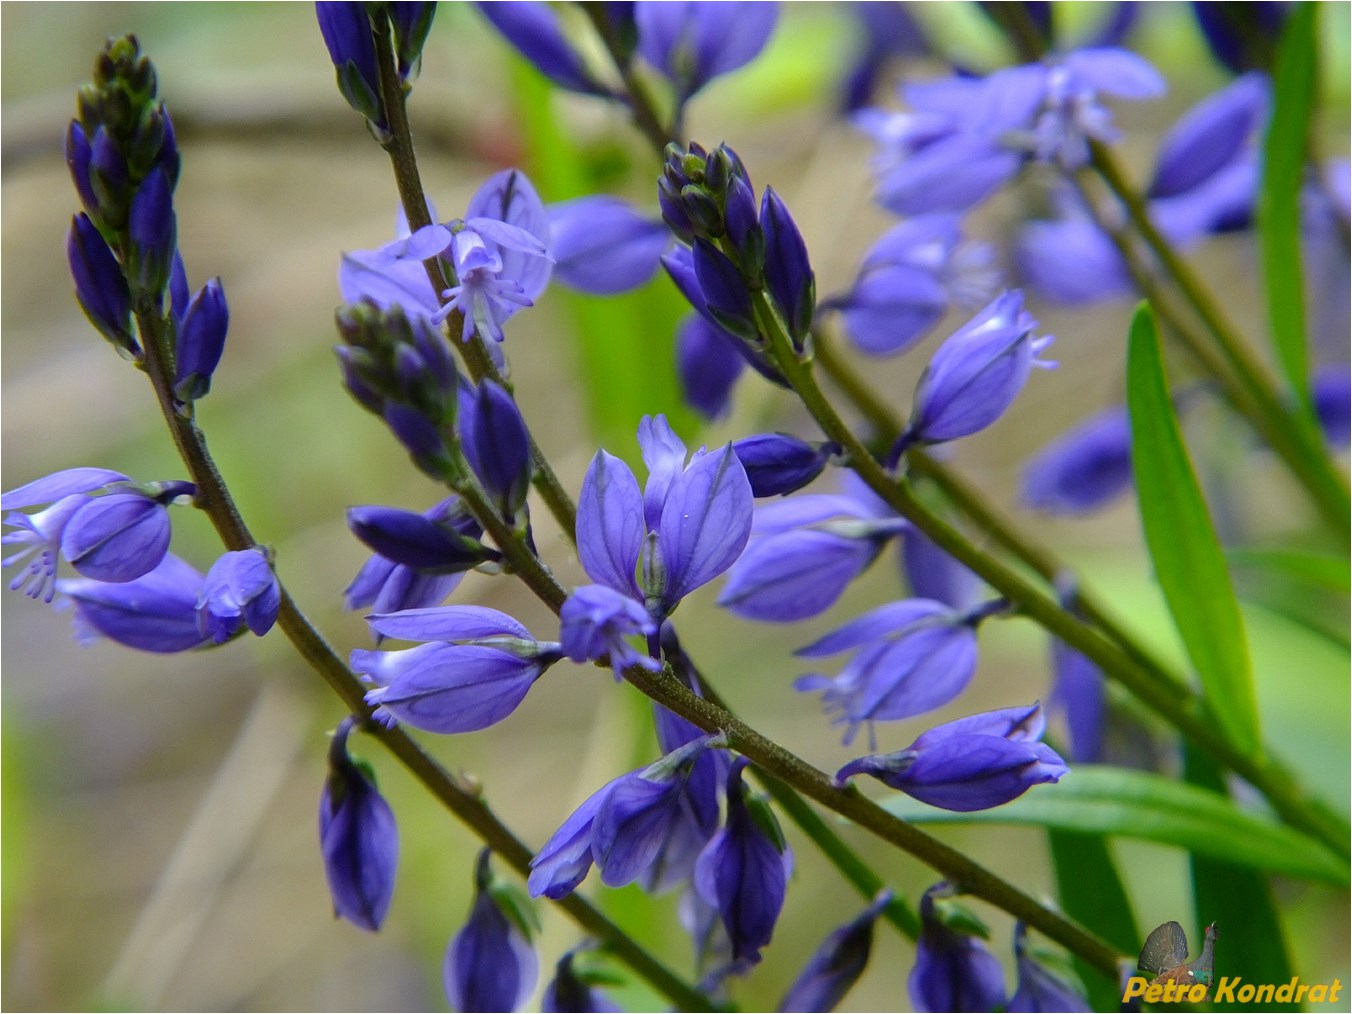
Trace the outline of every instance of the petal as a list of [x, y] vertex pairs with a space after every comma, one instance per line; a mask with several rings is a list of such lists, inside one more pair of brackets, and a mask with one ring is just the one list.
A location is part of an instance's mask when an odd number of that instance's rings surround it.
[[903, 630], [915, 623], [942, 618], [951, 622], [957, 619], [957, 614], [944, 603], [925, 599], [908, 599], [887, 604], [872, 610], [804, 647], [796, 650], [794, 654], [800, 657], [814, 658], [829, 656]]
[[848, 584], [876, 558], [881, 546], [872, 539], [848, 539], [828, 533], [813, 531], [792, 531], [779, 535], [762, 538], [751, 545], [732, 568], [728, 582], [718, 600], [719, 605], [744, 618], [772, 622], [793, 622], [817, 615], [833, 604]]
[[579, 496], [577, 519], [577, 547], [582, 566], [592, 579], [626, 595], [641, 600], [635, 574], [645, 532], [643, 500], [633, 473], [622, 460], [600, 449], [590, 465]]
[[130, 482], [129, 476], [112, 470], [89, 467], [81, 467], [59, 471], [5, 493], [0, 498], [0, 509], [5, 511], [54, 502], [72, 494], [92, 492], [117, 482]]
[[623, 200], [605, 195], [595, 195], [548, 206], [552, 251], [555, 261], [554, 276], [565, 285], [593, 294], [617, 294], [637, 287], [653, 277], [663, 254], [673, 241], [670, 232], [663, 222], [642, 216]]
[[454, 605], [434, 608], [410, 609], [388, 614], [376, 614], [366, 617], [372, 628], [385, 636], [409, 641], [457, 641], [505, 635], [530, 640], [531, 636], [525, 627], [509, 615], [487, 607], [471, 605]]
[[125, 582], [140, 577], [153, 569], [165, 558], [171, 538], [171, 525], [166, 507], [140, 494], [108, 494], [90, 500], [67, 522], [62, 535], [62, 552], [76, 570], [84, 576], [102, 581]]
[[658, 542], [667, 572], [667, 584], [662, 596], [668, 612], [686, 595], [728, 569], [742, 553], [750, 533], [753, 513], [753, 498], [744, 468], [728, 444], [721, 451], [698, 457], [674, 480], [665, 500], [658, 532]]

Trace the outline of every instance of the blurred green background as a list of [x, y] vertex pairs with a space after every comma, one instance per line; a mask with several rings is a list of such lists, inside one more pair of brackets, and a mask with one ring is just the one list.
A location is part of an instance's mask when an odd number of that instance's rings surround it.
[[[60, 151], [74, 96], [105, 36], [133, 29], [154, 62], [178, 129], [185, 167], [176, 198], [181, 246], [193, 285], [219, 273], [231, 304], [230, 344], [199, 420], [252, 528], [276, 549], [281, 577], [342, 652], [369, 644], [362, 621], [342, 611], [340, 592], [367, 556], [343, 525], [344, 506], [373, 502], [423, 510], [441, 495], [340, 387], [331, 351], [338, 251], [376, 246], [391, 236], [396, 200], [386, 158], [339, 97], [310, 4], [8, 4], [0, 6], [3, 136], [3, 486], [8, 489], [59, 468], [99, 464], [149, 480], [182, 474], [142, 378], [92, 333], [70, 293], [63, 239], [76, 204]], [[358, 737], [399, 817], [403, 846], [399, 886], [385, 930], [370, 937], [332, 918], [314, 830], [326, 738], [342, 709], [278, 634], [187, 657], [159, 657], [72, 642], [69, 616], [8, 593], [3, 600], [3, 1005], [10, 1009], [443, 1009], [440, 956], [468, 910], [474, 840], [375, 747]], [[484, 176], [505, 165], [524, 165], [549, 201], [601, 187], [648, 201], [655, 161], [614, 109], [549, 91], [465, 5], [441, 6], [411, 103], [425, 183], [444, 218], [456, 214]], [[712, 86], [693, 103], [689, 132], [709, 145], [725, 139], [792, 207], [813, 252], [820, 294], [842, 290], [888, 217], [869, 203], [868, 145], [835, 116], [836, 87], [858, 42], [845, 5], [789, 4], [763, 62]], [[508, 327], [513, 375], [540, 443], [573, 490], [598, 442], [634, 459], [633, 429], [645, 407], [672, 404], [670, 330], [682, 307], [663, 278], [632, 299], [599, 302], [553, 290]], [[448, 765], [477, 775], [495, 807], [525, 840], [538, 845], [597, 785], [653, 756], [642, 700], [598, 670], [563, 665], [549, 674], [510, 721], [480, 734], [423, 741]], [[811, 699], [794, 693], [792, 648], [900, 589], [890, 553], [826, 616], [792, 631], [733, 622], [705, 591], [681, 608], [682, 637], [739, 713], [829, 771], [850, 757]], [[1012, 511], [1020, 463], [1039, 445], [1121, 393], [1127, 303], [1076, 313], [1036, 306], [1062, 368], [1037, 376], [1004, 421], [958, 449], [955, 466]], [[1323, 795], [1345, 805], [1349, 789], [1347, 656], [1300, 625], [1257, 607], [1246, 611], [1267, 735]], [[1076, 562], [1133, 627], [1181, 660], [1142, 550], [1134, 506], [1127, 501], [1089, 520], [1020, 519]], [[1160, 132], [1189, 103], [1226, 80], [1202, 49], [1184, 4], [1148, 4], [1135, 39], [1172, 80], [1165, 101], [1118, 111], [1129, 161], [1143, 175]], [[747, 1009], [768, 1009], [827, 929], [863, 906], [805, 844], [797, 844], [798, 870], [773, 948], [736, 996]], [[930, 719], [880, 728], [879, 748], [896, 750], [934, 721], [1047, 696], [1046, 639], [1026, 622], [984, 627], [981, 668], [968, 696]], [[1276, 466], [1259, 454], [1239, 455], [1219, 425], [1198, 439], [1229, 462], [1213, 479], [1235, 524], [1263, 543], [1299, 534], [1308, 520]], [[1349, 976], [1347, 896], [1294, 882], [1277, 886], [1297, 967], [1307, 981]], [[1117, 843], [1142, 928], [1177, 918], [1193, 933], [1184, 853]], [[1042, 834], [1031, 830], [963, 828], [938, 833], [1037, 896], [1055, 891]], [[732, 417], [702, 431], [682, 412], [686, 438], [713, 443], [761, 429], [813, 432], [782, 396], [752, 380], [741, 385]], [[1251, 246], [1243, 239], [1214, 242], [1198, 255], [1203, 269], [1256, 340], [1262, 325]], [[650, 908], [634, 891], [604, 892], [583, 888], [642, 940], [684, 969], [688, 944], [675, 926], [673, 897]], [[844, 1010], [906, 1009], [911, 946], [880, 930], [871, 966]], [[1328, 152], [1345, 153], [1347, 5], [1326, 4]], [[969, 6], [929, 3], [916, 13], [972, 61], [999, 57], [999, 41]], [[554, 635], [547, 613], [505, 581], [471, 574], [455, 597], [517, 614], [540, 637]], [[889, 881], [915, 896], [935, 879], [916, 863], [846, 831]], [[924, 352], [866, 365], [871, 379], [904, 410]], [[204, 569], [219, 550], [204, 520], [179, 511], [174, 550]], [[565, 583], [581, 579], [565, 539], [541, 511], [536, 541]], [[544, 905], [543, 969], [577, 941], [573, 925]], [[972, 231], [999, 241], [1015, 201], [1002, 196]], [[1008, 919], [981, 907], [995, 931], [992, 947], [1011, 968]], [[655, 1002], [638, 988], [624, 996], [633, 1009]], [[1070, 21], [1096, 16], [1071, 4]]]

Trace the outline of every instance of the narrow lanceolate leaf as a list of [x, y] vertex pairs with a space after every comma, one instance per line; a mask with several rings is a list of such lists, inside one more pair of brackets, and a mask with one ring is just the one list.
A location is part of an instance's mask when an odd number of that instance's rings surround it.
[[1201, 682], [1208, 705], [1229, 741], [1249, 754], [1259, 749], [1258, 713], [1244, 629], [1224, 557], [1184, 443], [1167, 385], [1153, 312], [1143, 302], [1131, 323], [1128, 361], [1128, 399], [1132, 436], [1132, 459], [1143, 527], [1155, 572], [1179, 632]]
[[1274, 88], [1274, 104], [1263, 150], [1263, 176], [1258, 209], [1260, 242], [1271, 331], [1278, 361], [1303, 415], [1313, 420], [1308, 379], [1306, 327], [1300, 243], [1300, 204], [1305, 167], [1309, 152], [1307, 141], [1315, 100], [1317, 3], [1303, 3], [1289, 15], [1278, 49]]
[[1244, 867], [1345, 886], [1349, 881], [1348, 865], [1320, 843], [1261, 814], [1242, 809], [1224, 795], [1154, 774], [1098, 765], [1076, 765], [1057, 785], [1041, 786], [1008, 804], [982, 811], [958, 812], [938, 809], [900, 794], [882, 803], [892, 813], [916, 824], [986, 823], [1031, 826], [1138, 839], [1176, 846]]
[[[1057, 894], [1062, 910], [1073, 919], [1089, 927], [1124, 953], [1135, 953], [1141, 939], [1132, 908], [1107, 839], [1102, 834], [1088, 834], [1048, 827], [1047, 834], [1057, 885]], [[1085, 986], [1093, 1010], [1112, 1010], [1120, 1003], [1122, 988], [1116, 977], [1110, 978], [1080, 957], [1073, 956], [1073, 963]]]

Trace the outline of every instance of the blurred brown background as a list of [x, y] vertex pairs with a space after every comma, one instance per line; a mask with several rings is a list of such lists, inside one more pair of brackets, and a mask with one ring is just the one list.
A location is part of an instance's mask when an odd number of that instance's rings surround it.
[[[339, 97], [310, 4], [8, 4], [0, 7], [3, 101], [3, 488], [61, 468], [99, 464], [148, 480], [182, 476], [143, 379], [91, 332], [69, 290], [63, 239], [76, 204], [59, 147], [75, 94], [105, 36], [133, 29], [153, 60], [178, 129], [185, 167], [176, 200], [181, 245], [193, 286], [221, 274], [232, 312], [229, 347], [198, 418], [254, 532], [276, 548], [281, 577], [341, 651], [369, 645], [363, 622], [341, 610], [340, 592], [367, 556], [343, 525], [344, 506], [375, 502], [422, 510], [439, 498], [377, 423], [342, 392], [331, 353], [338, 251], [377, 246], [391, 235], [396, 198], [386, 158]], [[3, 1004], [10, 1009], [443, 1009], [440, 956], [468, 910], [474, 840], [369, 742], [353, 741], [374, 763], [401, 824], [400, 885], [385, 930], [372, 937], [332, 918], [314, 830], [326, 734], [342, 709], [278, 634], [191, 656], [159, 657], [72, 642], [69, 616], [10, 593], [3, 597]], [[856, 43], [843, 5], [787, 4], [766, 64], [708, 88], [692, 108], [691, 136], [734, 144], [757, 178], [783, 192], [810, 242], [822, 295], [848, 285], [860, 256], [889, 220], [869, 204], [868, 148], [833, 116], [835, 86]], [[478, 775], [494, 805], [525, 840], [538, 845], [597, 785], [653, 756], [641, 700], [600, 671], [563, 665], [550, 672], [512, 719], [482, 734], [423, 740], [446, 764]], [[449, 218], [489, 172], [524, 156], [518, 128], [524, 71], [469, 6], [446, 4], [438, 14], [411, 107], [428, 193]], [[802, 671], [789, 649], [900, 589], [889, 552], [828, 616], [792, 631], [742, 624], [712, 607], [713, 589], [682, 606], [682, 636], [740, 713], [829, 771], [851, 755], [791, 680]], [[960, 448], [957, 465], [1012, 510], [1020, 461], [1067, 425], [1120, 394], [1126, 304], [1087, 314], [1041, 311], [1062, 368], [1037, 377], [1000, 426]], [[1250, 619], [1268, 734], [1334, 799], [1347, 797], [1346, 661], [1262, 613]], [[536, 437], [574, 490], [593, 450], [568, 304], [555, 292], [510, 324], [507, 349]], [[1053, 523], [1023, 516], [1097, 580], [1133, 623], [1176, 653], [1141, 551], [1134, 508], [1127, 502], [1091, 520]], [[803, 843], [775, 946], [737, 996], [747, 1009], [768, 1009], [826, 930], [863, 906]], [[1121, 109], [1134, 165], [1144, 171], [1158, 131], [1194, 98], [1223, 82], [1190, 35], [1185, 9], [1155, 4], [1140, 31], [1177, 86], [1152, 109]], [[1046, 641], [1018, 622], [983, 627], [981, 669], [970, 693], [934, 720], [1047, 696]], [[1296, 961], [1307, 981], [1346, 973], [1347, 913], [1345, 897], [1296, 884], [1285, 892]], [[1119, 842], [1143, 927], [1187, 917], [1186, 858], [1179, 852]], [[555, 97], [549, 110], [572, 136], [635, 173], [628, 192], [644, 198], [652, 158], [616, 113], [575, 97]], [[1030, 830], [947, 830], [941, 835], [1039, 896], [1053, 891], [1041, 835]], [[911, 947], [880, 930], [871, 967], [845, 1009], [905, 1009]], [[775, 391], [744, 382], [733, 417], [696, 437], [712, 444], [762, 428], [810, 430]], [[587, 891], [680, 969], [688, 949], [665, 901], [655, 922], [635, 893]], [[1229, 506], [1260, 532], [1300, 526], [1277, 470], [1250, 456], [1245, 478], [1265, 496]], [[472, 575], [455, 596], [515, 613], [542, 639], [556, 636], [546, 613], [504, 580]], [[1252, 262], [1243, 248], [1217, 243], [1204, 260], [1240, 319], [1249, 319]], [[977, 54], [992, 43], [967, 7], [926, 4], [925, 19]], [[178, 511], [174, 550], [204, 569], [220, 550], [203, 520]], [[918, 893], [934, 879], [914, 862], [849, 836], [901, 890]], [[869, 375], [904, 408], [924, 358], [868, 363]], [[538, 542], [566, 582], [581, 576], [563, 538], [540, 511]], [[542, 977], [578, 934], [543, 905]], [[880, 728], [879, 748], [898, 749], [932, 721]], [[982, 908], [995, 930], [993, 949], [1009, 964], [1009, 921]], [[1002, 202], [987, 220], [985, 238], [1000, 239]]]

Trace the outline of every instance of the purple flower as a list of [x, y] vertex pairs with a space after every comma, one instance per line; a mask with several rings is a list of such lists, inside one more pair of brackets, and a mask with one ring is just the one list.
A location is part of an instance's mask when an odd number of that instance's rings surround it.
[[[523, 307], [531, 306], [548, 284], [553, 260], [548, 252], [549, 226], [546, 210], [528, 179], [516, 169], [496, 173], [479, 188], [467, 206], [465, 218], [442, 225], [430, 225], [377, 250], [344, 254], [338, 281], [345, 301], [354, 304], [368, 299], [383, 308], [399, 305], [411, 316], [422, 316], [437, 324], [456, 311], [463, 313], [462, 339], [475, 333], [498, 342], [503, 340], [502, 324]], [[439, 294], [433, 291], [421, 262], [434, 257], [443, 257], [455, 272], [452, 286]]]
[[[157, 566], [167, 553], [171, 535], [171, 525], [164, 501], [140, 492], [115, 492], [90, 499], [68, 518], [61, 535], [61, 551], [77, 572], [86, 577], [109, 582], [125, 582], [142, 576]], [[185, 483], [185, 493], [190, 496], [195, 487]]]
[[1251, 72], [1195, 105], [1176, 122], [1161, 142], [1152, 181], [1146, 195], [1152, 199], [1170, 198], [1195, 190], [1239, 157], [1262, 127], [1270, 106], [1270, 84], [1264, 75]]
[[1128, 489], [1132, 483], [1130, 423], [1125, 408], [1118, 406], [1102, 412], [1077, 425], [1037, 453], [1024, 467], [1022, 500], [1028, 506], [1054, 514], [1084, 514], [1106, 504]]
[[766, 286], [780, 309], [796, 347], [801, 350], [812, 323], [816, 306], [815, 276], [811, 267], [805, 243], [787, 207], [771, 187], [766, 187], [762, 200], [759, 224], [764, 237], [764, 272]]
[[367, 931], [377, 932], [386, 916], [394, 889], [399, 849], [397, 828], [393, 812], [378, 791], [365, 766], [354, 762], [347, 753], [347, 739], [356, 721], [350, 717], [343, 720], [333, 736], [329, 752], [329, 772], [322, 791], [319, 812], [319, 833], [321, 850], [336, 915]]
[[1069, 737], [1069, 755], [1072, 760], [1082, 763], [1095, 763], [1102, 760], [1107, 708], [1105, 680], [1102, 672], [1092, 661], [1060, 640], [1054, 638], [1051, 643], [1051, 657], [1053, 676], [1052, 702], [1064, 709]]
[[717, 603], [742, 618], [771, 622], [793, 622], [817, 615], [834, 603], [847, 586], [875, 560], [887, 543], [910, 526], [884, 506], [861, 495], [810, 494], [756, 507], [752, 542], [733, 567]]
[[56, 582], [56, 590], [69, 596], [74, 602], [76, 638], [87, 643], [101, 636], [128, 647], [159, 653], [173, 653], [198, 647], [211, 641], [198, 628], [196, 606], [204, 579], [199, 572], [172, 554], [166, 554], [157, 566], [147, 574], [129, 582], [111, 583], [88, 579], [62, 580]]
[[[587, 293], [606, 295], [621, 293], [637, 287], [649, 280], [657, 269], [662, 255], [671, 244], [671, 233], [662, 221], [640, 215], [627, 201], [607, 195], [594, 195], [547, 206], [550, 228], [550, 249], [555, 260], [554, 277], [563, 284]], [[489, 7], [513, 6], [493, 4]]]
[[973, 572], [939, 547], [917, 528], [908, 533], [902, 544], [902, 568], [913, 597], [937, 600], [957, 610], [968, 610], [976, 604], [980, 594], [981, 581]]
[[397, 720], [426, 731], [447, 734], [480, 730], [503, 720], [520, 704], [537, 678], [563, 656], [557, 643], [535, 641], [519, 623], [498, 611], [472, 607], [447, 607], [443, 609], [425, 609], [368, 617], [374, 631], [383, 636], [432, 642], [410, 649], [391, 652], [354, 650], [351, 667], [376, 685], [365, 697], [376, 708], [375, 717], [388, 722]]
[[1039, 160], [1055, 162], [1069, 169], [1077, 169], [1088, 161], [1088, 140], [1113, 141], [1119, 136], [1112, 124], [1110, 112], [1099, 102], [1100, 94], [1134, 100], [1157, 98], [1168, 90], [1165, 81], [1148, 62], [1127, 50], [1112, 48], [1089, 48], [1075, 51], [1054, 60], [1045, 69], [1043, 106], [1032, 128], [1032, 149]]
[[656, 633], [657, 623], [639, 602], [604, 585], [588, 585], [576, 588], [563, 605], [560, 616], [560, 639], [563, 653], [573, 661], [581, 663], [597, 659], [607, 653], [618, 680], [626, 668], [635, 664], [654, 671], [662, 669], [660, 661], [632, 647], [627, 639], [633, 636], [647, 636]]
[[448, 574], [466, 571], [486, 561], [496, 559], [498, 554], [478, 541], [481, 530], [456, 498], [451, 498], [424, 514], [395, 508], [376, 506], [360, 506], [347, 509], [348, 528], [365, 544], [386, 559], [427, 573]]
[[784, 1012], [832, 1012], [863, 973], [870, 955], [874, 923], [892, 899], [891, 891], [883, 891], [863, 913], [849, 923], [833, 931], [822, 943], [779, 1003], [777, 1010]]
[[754, 497], [760, 498], [793, 493], [809, 483], [819, 475], [833, 454], [839, 453], [839, 447], [831, 442], [810, 443], [787, 434], [773, 433], [744, 438], [733, 443], [733, 450], [746, 471]]
[[936, 600], [910, 599], [878, 607], [795, 653], [812, 659], [855, 648], [859, 649], [835, 680], [814, 674], [800, 678], [794, 685], [800, 691], [822, 691], [824, 708], [835, 716], [833, 722], [848, 725], [844, 741], [848, 746], [861, 724], [912, 717], [935, 709], [959, 696], [975, 673], [977, 658], [976, 624], [990, 612], [986, 606], [965, 615]]
[[1072, 986], [1029, 953], [1026, 943], [1026, 926], [1020, 921], [1015, 927], [1014, 944], [1018, 975], [1017, 987], [1005, 1010], [1009, 1012], [1081, 1012], [1092, 1010], [1082, 991]]
[[127, 278], [138, 291], [156, 294], [161, 292], [167, 284], [176, 250], [176, 222], [172, 197], [172, 185], [164, 169], [156, 166], [138, 186], [130, 208], [128, 226], [128, 253]]
[[967, 436], [989, 426], [1008, 408], [1023, 387], [1033, 367], [1052, 365], [1035, 357], [1053, 340], [1049, 337], [1034, 337], [1035, 320], [1023, 309], [1023, 295], [1018, 289], [1003, 293], [939, 347], [917, 385], [911, 421], [891, 455], [894, 462], [906, 446], [944, 442]]
[[[435, 605], [444, 600], [463, 578], [465, 568], [448, 572], [441, 569], [423, 570], [376, 554], [368, 560], [344, 592], [347, 608], [354, 610], [370, 606], [377, 615]], [[475, 538], [482, 532], [454, 495], [424, 512], [422, 517], [442, 528], [448, 525], [463, 537]]]
[[932, 214], [911, 218], [889, 229], [866, 254], [851, 292], [827, 302], [826, 306], [841, 311], [847, 333], [862, 351], [879, 356], [902, 352], [914, 345], [942, 318], [951, 304], [970, 307], [988, 299], [998, 280], [998, 271], [991, 266], [993, 252], [987, 244], [962, 244], [958, 215]]
[[719, 745], [719, 736], [702, 736], [673, 750], [651, 766], [619, 776], [587, 799], [568, 819], [533, 858], [527, 887], [533, 897], [543, 895], [556, 900], [570, 893], [584, 879], [595, 861], [606, 885], [614, 887], [642, 880], [658, 889], [689, 874], [698, 853], [713, 831], [692, 809], [700, 800], [692, 799], [686, 789], [693, 769], [710, 745]]
[[207, 282], [196, 294], [188, 305], [179, 324], [177, 338], [175, 395], [180, 401], [189, 402], [208, 394], [212, 376], [222, 355], [229, 321], [229, 312], [219, 277]]
[[93, 326], [111, 343], [135, 357], [140, 355], [140, 346], [131, 331], [131, 314], [130, 291], [121, 266], [98, 230], [86, 215], [82, 213], [74, 217], [67, 243], [67, 255], [74, 282], [78, 302]]
[[471, 397], [463, 398], [459, 419], [462, 447], [467, 460], [502, 516], [510, 522], [525, 504], [530, 485], [533, 466], [529, 431], [513, 397], [492, 379], [484, 379]]
[[868, 774], [929, 805], [960, 812], [987, 809], [1011, 801], [1036, 784], [1058, 781], [1069, 769], [1053, 750], [1039, 742], [1046, 722], [1037, 703], [1030, 708], [1015, 707], [984, 713], [940, 725], [919, 736], [907, 749], [892, 754], [865, 756], [842, 767], [835, 777], [840, 784], [859, 774]]
[[357, 2], [315, 2], [316, 13], [321, 33], [336, 70], [338, 88], [350, 105], [384, 132], [388, 127], [382, 101], [375, 45], [365, 4]]
[[562, 87], [573, 91], [601, 96], [610, 96], [610, 91], [592, 76], [580, 55], [564, 36], [555, 10], [548, 4], [534, 0], [521, 0], [511, 3], [479, 3], [475, 5], [484, 16], [514, 47], [544, 75]]
[[730, 405], [732, 388], [746, 366], [746, 358], [739, 348], [740, 341], [701, 314], [689, 314], [679, 325], [676, 339], [677, 369], [685, 401], [708, 419], [714, 419], [724, 415]]
[[1112, 239], [1083, 214], [1071, 214], [1060, 219], [1029, 221], [1020, 226], [1016, 241], [1015, 258], [1021, 278], [1040, 296], [1050, 301], [1071, 306], [1086, 305], [1108, 299], [1129, 296], [1135, 292], [1135, 282]]
[[495, 896], [500, 893], [489, 867], [490, 850], [484, 849], [479, 856], [475, 876], [476, 892], [467, 923], [451, 941], [446, 954], [443, 971], [445, 991], [452, 1009], [459, 1012], [499, 1012], [519, 1010], [533, 990], [538, 976], [538, 960], [516, 907]]
[[92, 188], [90, 175], [93, 153], [90, 141], [79, 120], [72, 120], [68, 128], [65, 145], [65, 157], [76, 190], [87, 213], [97, 216], [99, 201]]
[[752, 527], [752, 494], [745, 472], [730, 445], [717, 452], [697, 451], [686, 465], [686, 448], [661, 415], [642, 419], [638, 434], [649, 476], [642, 497], [632, 471], [618, 458], [599, 450], [588, 471], [579, 500], [577, 528], [578, 553], [584, 568], [592, 579], [644, 605], [651, 616], [659, 622], [671, 613], [684, 596], [728, 569], [741, 553]]
[[265, 552], [256, 546], [247, 550], [224, 553], [207, 573], [196, 608], [200, 629], [217, 643], [224, 643], [245, 626], [258, 637], [266, 634], [275, 622], [280, 606], [281, 589]]
[[777, 20], [778, 5], [774, 3], [735, 2], [714, 4], [691, 2], [657, 2], [641, 0], [633, 7], [640, 55], [676, 85], [679, 103], [692, 96], [713, 78], [736, 69], [752, 60], [765, 46]]
[[1003, 974], [999, 962], [977, 937], [951, 929], [940, 921], [935, 911], [934, 897], [951, 891], [948, 885], [942, 883], [925, 891], [920, 904], [921, 932], [917, 941], [916, 962], [907, 982], [914, 1009], [921, 1012], [990, 1011], [1001, 1009], [1005, 1001]]
[[743, 783], [742, 774], [748, 762], [743, 757], [732, 764], [727, 783], [727, 816], [725, 826], [717, 832], [700, 853], [694, 869], [694, 885], [705, 902], [715, 907], [731, 942], [733, 962], [759, 962], [761, 948], [769, 943], [784, 900], [791, 857], [775, 817], [763, 800], [753, 796]]

